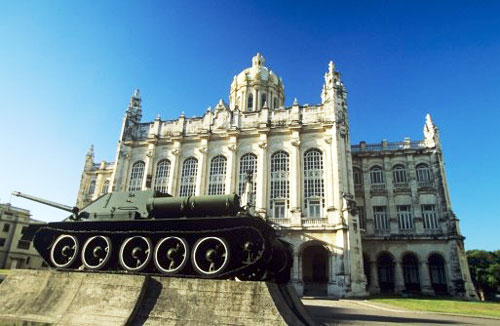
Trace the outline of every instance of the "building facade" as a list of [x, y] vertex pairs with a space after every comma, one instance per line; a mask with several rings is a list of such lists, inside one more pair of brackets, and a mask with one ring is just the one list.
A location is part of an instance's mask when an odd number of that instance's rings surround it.
[[0, 269], [33, 268], [41, 268], [44, 264], [43, 259], [36, 251], [30, 241], [20, 240], [24, 231], [30, 223], [36, 223], [37, 221], [30, 219], [30, 211], [20, 208], [14, 207], [9, 204], [0, 204]]
[[469, 297], [474, 295], [457, 220], [451, 210], [445, 177], [438, 131], [428, 115], [424, 141], [389, 143], [351, 145], [350, 138], [346, 91], [332, 61], [325, 75], [320, 105], [301, 105], [295, 100], [291, 107], [284, 107], [285, 94], [282, 80], [265, 66], [264, 58], [258, 53], [252, 60], [252, 66], [235, 76], [231, 85], [228, 104], [221, 100], [201, 117], [190, 118], [180, 115], [178, 119], [165, 121], [158, 116], [153, 122], [141, 122], [142, 110], [139, 91], [134, 92], [124, 117], [114, 162], [95, 163], [93, 148], [87, 154], [77, 201], [77, 206], [83, 206], [106, 192], [153, 189], [178, 196], [243, 193], [246, 171], [253, 171], [255, 213], [275, 225], [284, 239], [292, 244], [294, 253], [291, 282], [300, 294], [320, 294], [336, 297], [364, 296], [369, 293], [415, 291], [427, 293], [447, 293]]

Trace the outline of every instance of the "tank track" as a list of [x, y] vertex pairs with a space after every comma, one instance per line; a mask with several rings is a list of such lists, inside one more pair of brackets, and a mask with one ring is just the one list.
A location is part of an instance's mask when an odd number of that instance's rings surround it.
[[34, 246], [48, 264], [54, 268], [64, 270], [82, 270], [114, 272], [124, 272], [136, 274], [159, 275], [190, 278], [194, 277], [202, 278], [254, 280], [274, 280], [289, 262], [283, 262], [283, 252], [276, 248], [277, 240], [273, 229], [263, 221], [254, 217], [205, 217], [203, 218], [138, 220], [120, 221], [91, 221], [50, 223], [37, 231], [34, 238]]

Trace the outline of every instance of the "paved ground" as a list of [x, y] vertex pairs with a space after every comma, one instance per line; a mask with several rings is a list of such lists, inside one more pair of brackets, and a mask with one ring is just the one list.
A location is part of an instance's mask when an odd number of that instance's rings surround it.
[[386, 309], [390, 307], [383, 305], [366, 304], [362, 301], [358, 302], [351, 301], [318, 299], [313, 299], [303, 298], [303, 302], [312, 316], [318, 323], [329, 326], [339, 325], [374, 326], [385, 326], [408, 325], [428, 326], [448, 325], [459, 326], [463, 325], [500, 326], [500, 319], [490, 319], [447, 315], [423, 312], [414, 312], [405, 310], [398, 308]]

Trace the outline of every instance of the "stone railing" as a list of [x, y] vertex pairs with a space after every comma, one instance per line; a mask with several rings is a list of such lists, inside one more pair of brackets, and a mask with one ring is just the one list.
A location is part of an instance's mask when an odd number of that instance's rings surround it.
[[390, 235], [390, 229], [375, 229], [374, 231], [375, 235], [380, 236], [386, 236]]
[[419, 181], [418, 184], [418, 188], [433, 188], [434, 186], [434, 185], [433, 181]]
[[326, 218], [302, 218], [302, 226], [305, 227], [322, 227], [327, 225], [328, 223], [328, 219]]
[[367, 144], [364, 142], [362, 142], [358, 145], [351, 145], [351, 153], [365, 152], [376, 151], [392, 151], [410, 149], [417, 149], [426, 148], [425, 141], [415, 141], [393, 142], [388, 142], [384, 141], [377, 144]]

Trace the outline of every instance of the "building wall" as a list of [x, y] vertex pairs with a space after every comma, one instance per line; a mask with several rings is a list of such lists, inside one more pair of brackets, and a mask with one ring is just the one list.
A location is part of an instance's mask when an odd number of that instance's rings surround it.
[[[187, 119], [183, 114], [177, 120], [163, 121], [159, 116], [152, 122], [143, 123], [141, 101], [138, 91], [134, 93], [124, 117], [114, 162], [94, 164], [93, 147], [87, 155], [77, 202], [80, 207], [102, 194], [104, 181], [109, 181], [108, 191], [129, 191], [134, 165], [138, 162], [144, 166], [137, 190], [154, 188], [157, 183], [158, 164], [165, 159], [169, 160], [171, 168], [165, 190], [172, 195], [180, 195], [183, 164], [190, 157], [196, 158], [198, 165], [194, 195], [207, 195], [211, 178], [210, 167], [212, 159], [222, 154], [226, 159], [224, 194], [239, 192], [241, 158], [250, 152], [257, 157], [255, 205], [255, 213], [275, 224], [284, 239], [292, 244], [295, 258], [292, 270], [291, 281], [300, 294], [325, 294], [336, 297], [367, 295], [367, 289], [374, 293], [381, 290], [374, 282], [367, 286], [367, 277], [379, 277], [371, 272], [370, 261], [377, 262], [379, 255], [386, 252], [392, 257], [398, 277], [395, 292], [403, 292], [400, 263], [403, 247], [417, 254], [418, 260], [424, 264], [430, 252], [428, 248], [435, 248], [446, 262], [448, 287], [451, 293], [472, 295], [468, 267], [464, 265], [463, 238], [459, 233], [458, 222], [451, 209], [442, 160], [438, 131], [428, 116], [424, 130], [425, 140], [412, 142], [408, 139], [399, 143], [363, 144], [351, 146], [350, 141], [346, 91], [332, 62], [324, 78], [320, 105], [299, 105], [296, 100], [291, 107], [283, 108], [284, 96], [282, 80], [265, 68], [263, 57], [256, 55], [251, 66], [235, 77], [231, 89], [229, 106], [221, 100], [201, 117]], [[319, 216], [311, 216], [305, 205], [306, 190], [305, 155], [311, 149], [320, 150], [323, 167], [320, 173], [324, 186]], [[286, 177], [289, 187], [284, 216], [275, 217], [271, 200], [273, 169], [271, 165], [273, 154], [283, 150], [288, 155], [289, 167], [282, 175]], [[411, 209], [413, 228], [400, 230], [397, 217], [397, 205], [409, 205]], [[434, 205], [437, 225], [430, 229], [424, 229], [421, 208], [423, 204]], [[386, 230], [375, 229], [373, 206], [386, 206], [388, 218]], [[419, 184], [416, 179], [416, 165], [426, 163], [434, 177], [426, 183]], [[407, 182], [394, 185], [392, 168], [401, 163], [407, 170]], [[370, 170], [376, 164], [384, 178], [384, 185], [371, 185]], [[355, 184], [353, 168], [362, 180], [359, 184]], [[460, 274], [466, 290], [459, 289], [454, 284], [460, 283]], [[355, 204], [364, 208], [360, 214], [356, 214]], [[421, 290], [429, 292], [426, 283]], [[274, 103], [267, 105], [267, 97]]]
[[43, 260], [38, 254], [30, 242], [21, 240], [23, 229], [27, 227], [31, 223], [36, 222], [30, 218], [29, 211], [20, 208], [14, 207], [9, 204], [0, 204], [0, 269], [31, 268], [40, 268], [43, 264]]

